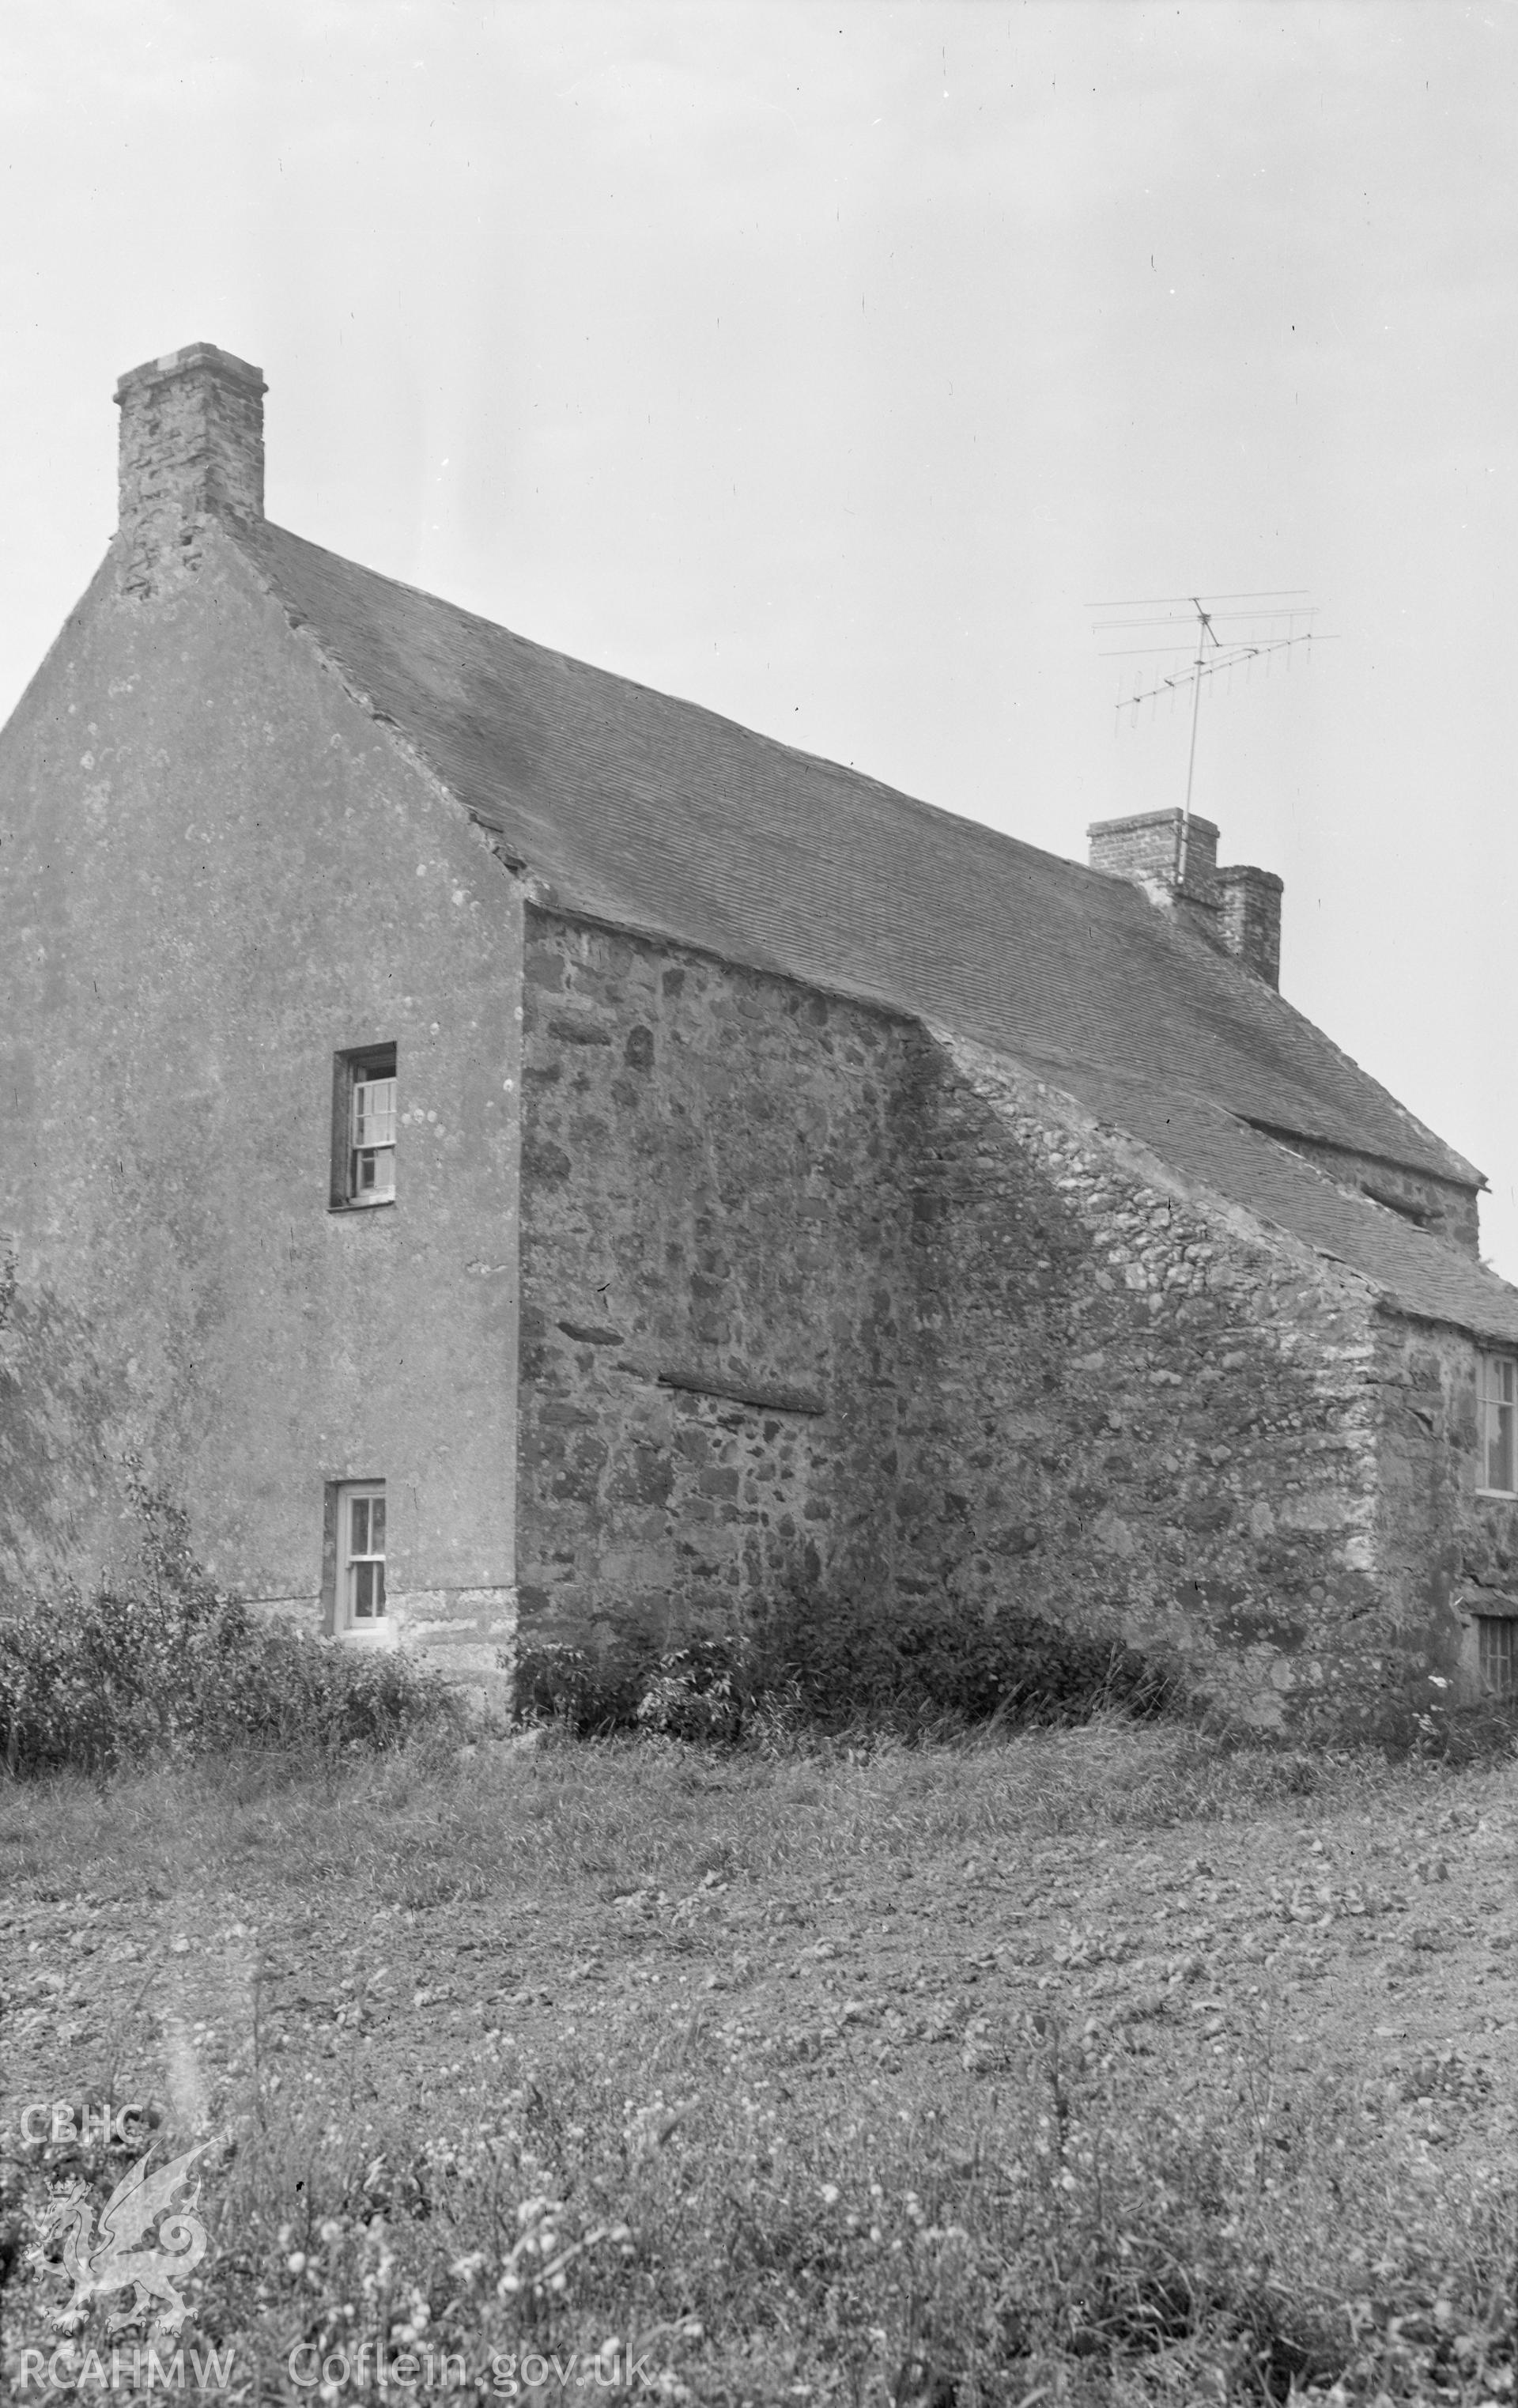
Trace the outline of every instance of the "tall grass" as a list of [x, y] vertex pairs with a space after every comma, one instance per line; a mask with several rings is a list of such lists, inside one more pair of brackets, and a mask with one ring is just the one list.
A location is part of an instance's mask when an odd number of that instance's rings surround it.
[[[1518, 2260], [1511, 2185], [1413, 2162], [1403, 2111], [1370, 2070], [1305, 2069], [1267, 1985], [1246, 2008], [1227, 2073], [1204, 2086], [1156, 2074], [1150, 2036], [1164, 2001], [1095, 2029], [1073, 2006], [1019, 2010], [983, 2042], [831, 2071], [825, 2035], [767, 2016], [734, 2049], [734, 2000], [652, 2016], [637, 1988], [534, 2024], [395, 2059], [377, 2097], [361, 2035], [371, 1983], [429, 1976], [428, 1931], [448, 1902], [478, 1901], [478, 1916], [440, 1918], [500, 1952], [500, 1993], [521, 1977], [513, 1942], [526, 1901], [566, 1958], [595, 1936], [613, 1971], [666, 1946], [699, 1971], [699, 1901], [712, 1883], [769, 1916], [892, 1893], [903, 1871], [964, 1899], [992, 1867], [1019, 1868], [1076, 1832], [1145, 1852], [1180, 1827], [1261, 1833], [1473, 1821], [1475, 1799], [1509, 1781], [1355, 1756], [1306, 1760], [1109, 1716], [1089, 1727], [953, 1746], [833, 1746], [776, 1760], [629, 1741], [400, 1751], [314, 1785], [270, 1763], [123, 1775], [104, 1799], [86, 1779], [20, 1785], [0, 1797], [0, 1831], [12, 1893], [139, 1895], [144, 1870], [187, 1917], [197, 1894], [281, 1928], [280, 1896], [349, 2000], [330, 2057], [287, 2050], [272, 2009], [251, 2015], [223, 2072], [205, 2202], [218, 2247], [193, 2299], [198, 2332], [235, 2344], [269, 2398], [284, 2394], [294, 2347], [346, 2366], [342, 2399], [380, 2398], [375, 2353], [452, 2361], [455, 2397], [512, 2398], [526, 2361], [595, 2358], [607, 2377], [635, 2360], [669, 2399], [738, 2403], [811, 2398], [900, 2408], [1303, 2400], [1503, 2400], [1511, 2396]], [[122, 2162], [76, 2152], [66, 2167], [106, 2196]]]
[[197, 2328], [279, 2373], [297, 2348], [347, 2360], [347, 2397], [376, 2396], [379, 2351], [454, 2357], [466, 2390], [504, 2397], [524, 2358], [640, 2359], [667, 2398], [735, 2401], [811, 2397], [959, 2408], [1043, 2396], [1071, 2401], [1282, 2401], [1336, 2391], [1339, 2401], [1492, 2399], [1511, 2392], [1518, 2247], [1511, 2186], [1446, 2185], [1420, 2195], [1365, 2101], [1309, 2084], [1286, 2097], [1263, 2039], [1233, 2101], [1219, 2110], [1156, 2096], [1137, 2061], [1101, 2062], [1048, 2017], [1017, 2035], [997, 2083], [971, 2100], [937, 2086], [845, 2103], [780, 2097], [772, 2079], [732, 2078], [700, 2033], [561, 2046], [516, 2077], [422, 2094], [400, 2109], [358, 2111], [337, 2079], [296, 2094], [251, 2079], [232, 2156], [216, 2171], [211, 2209], [218, 2255], [193, 2297]]
[[275, 1887], [351, 1883], [380, 1906], [555, 1893], [564, 1905], [652, 1886], [692, 1887], [711, 1872], [765, 1885], [852, 1883], [863, 1868], [910, 1867], [940, 1858], [1014, 1869], [1030, 1843], [1068, 1834], [1108, 1833], [1114, 1843], [1189, 1824], [1251, 1823], [1268, 1813], [1303, 1819], [1438, 1798], [1452, 1775], [1433, 1763], [1395, 1767], [1373, 1750], [1308, 1753], [1233, 1742], [1181, 1724], [1133, 1725], [1109, 1713], [1075, 1728], [1042, 1727], [922, 1745], [887, 1734], [862, 1742], [823, 1740], [780, 1754], [707, 1749], [630, 1735], [578, 1742], [552, 1727], [510, 1742], [484, 1738], [460, 1744], [446, 1726], [394, 1751], [347, 1761], [338, 1786], [304, 1778], [308, 1759], [272, 1752], [121, 1770], [106, 1792], [93, 1778], [73, 1773], [0, 1792], [0, 1878], [55, 1896], [187, 1887], [247, 1875]]

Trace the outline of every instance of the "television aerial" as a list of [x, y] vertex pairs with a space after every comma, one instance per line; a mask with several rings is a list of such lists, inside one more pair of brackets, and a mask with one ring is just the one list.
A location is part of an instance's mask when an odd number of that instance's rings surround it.
[[1258, 662], [1268, 676], [1276, 655], [1285, 654], [1288, 667], [1298, 652], [1310, 662], [1317, 612], [1304, 589], [1274, 589], [1210, 596], [1197, 595], [1086, 604], [1087, 609], [1120, 614], [1094, 622], [1094, 634], [1137, 634], [1149, 638], [1167, 628], [1179, 631], [1170, 639], [1104, 648], [1101, 657], [1126, 660], [1168, 656], [1173, 666], [1146, 685], [1143, 672], [1121, 673], [1115, 710], [1117, 730], [1126, 712], [1136, 726], [1146, 702], [1154, 712], [1167, 696], [1173, 706], [1190, 691], [1191, 724], [1178, 876], [1184, 882], [1194, 785], [1200, 698], [1204, 684], [1220, 677], [1231, 683], [1236, 672], [1250, 680]]

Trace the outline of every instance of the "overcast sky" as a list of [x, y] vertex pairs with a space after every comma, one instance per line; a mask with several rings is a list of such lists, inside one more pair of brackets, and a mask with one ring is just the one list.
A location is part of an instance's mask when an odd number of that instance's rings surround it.
[[1204, 695], [1194, 807], [1222, 824], [1222, 853], [1284, 877], [1283, 991], [1486, 1173], [1485, 1251], [1518, 1278], [1518, 1135], [1507, 1033], [1518, 840], [1511, 790], [1518, 270], [1518, 15], [1511, 1], [1004, 6], [554, 0], [7, 0], [1, 14], [0, 713], [12, 705], [96, 564], [115, 521], [116, 376], [149, 356], [204, 338], [262, 365], [267, 378], [268, 514], [313, 539], [579, 655], [684, 695], [1061, 853], [1082, 857], [1088, 820], [1182, 801], [1190, 720], [1184, 707], [1116, 727], [1117, 678], [1169, 664], [1108, 660], [1091, 604], [1118, 598], [1306, 588], [1325, 641]]

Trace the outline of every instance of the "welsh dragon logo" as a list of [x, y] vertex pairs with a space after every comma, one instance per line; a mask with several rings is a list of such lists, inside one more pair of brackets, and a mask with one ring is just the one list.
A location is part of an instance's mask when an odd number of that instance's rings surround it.
[[[180, 2330], [187, 2310], [170, 2276], [183, 2277], [207, 2254], [208, 2233], [193, 2211], [201, 2193], [198, 2177], [191, 2192], [189, 2169], [208, 2144], [204, 2143], [149, 2173], [146, 2156], [131, 2168], [101, 2209], [97, 2236], [91, 2238], [95, 2214], [84, 2184], [77, 2180], [51, 2200], [40, 2220], [44, 2242], [61, 2234], [64, 2264], [74, 2285], [70, 2300], [50, 2316], [55, 2329], [71, 2330], [82, 2322], [93, 2298], [132, 2287], [134, 2300], [107, 2323], [111, 2332], [136, 2322], [154, 2300], [161, 2303], [150, 2327], [154, 2332], [171, 2336]], [[41, 2245], [30, 2254], [39, 2260], [44, 2253]], [[176, 2208], [180, 2192], [190, 2193]]]

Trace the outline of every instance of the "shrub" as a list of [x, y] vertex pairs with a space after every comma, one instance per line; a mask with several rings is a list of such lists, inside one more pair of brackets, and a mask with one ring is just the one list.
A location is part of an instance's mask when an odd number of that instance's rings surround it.
[[825, 1602], [794, 1596], [780, 1599], [748, 1634], [695, 1636], [672, 1652], [634, 1635], [601, 1655], [554, 1643], [523, 1649], [517, 1665], [517, 1712], [523, 1720], [556, 1723], [579, 1737], [636, 1728], [709, 1744], [765, 1742], [805, 1726], [826, 1733], [859, 1727], [913, 1735], [981, 1726], [1081, 1721], [1112, 1705], [1138, 1714], [1160, 1714], [1179, 1702], [1174, 1680], [1138, 1653], [1110, 1642], [1081, 1639], [1034, 1616], [1003, 1614], [989, 1624], [947, 1599], [924, 1602], [904, 1614], [881, 1615], [852, 1600]]
[[577, 1738], [607, 1734], [637, 1727], [638, 1704], [658, 1660], [653, 1652], [628, 1644], [601, 1657], [569, 1645], [547, 1642], [520, 1648], [514, 1665], [515, 1713], [520, 1722], [555, 1725]]
[[1439, 1704], [1409, 1714], [1399, 1737], [1406, 1754], [1457, 1768], [1478, 1765], [1511, 1756], [1518, 1745], [1518, 1698], [1511, 1695], [1494, 1695], [1476, 1701], [1454, 1705]]
[[808, 1601], [793, 1596], [779, 1600], [766, 1621], [759, 1645], [770, 1677], [794, 1677], [810, 1719], [829, 1728], [859, 1721], [909, 1733], [934, 1727], [1081, 1721], [1111, 1705], [1143, 1715], [1164, 1713], [1179, 1703], [1177, 1683], [1153, 1661], [1117, 1642], [1081, 1638], [1037, 1616], [1004, 1612], [988, 1621], [946, 1596], [920, 1600], [905, 1611], [882, 1614], [855, 1600]]
[[681, 1740], [709, 1744], [733, 1743], [741, 1738], [757, 1698], [750, 1648], [743, 1643], [707, 1638], [697, 1640], [660, 1659], [637, 1704], [637, 1720], [642, 1727]]
[[0, 1625], [0, 1756], [12, 1775], [73, 1769], [102, 1776], [126, 1763], [162, 1755], [189, 1756], [246, 1747], [319, 1754], [329, 1762], [351, 1750], [389, 1746], [424, 1727], [458, 1719], [459, 1704], [442, 1682], [399, 1653], [338, 1648], [265, 1621], [217, 1591], [190, 1552], [184, 1515], [137, 1485], [133, 1492], [143, 1527], [141, 1575], [131, 1586], [104, 1588], [87, 1600], [71, 1591], [55, 1606], [36, 1605]]

